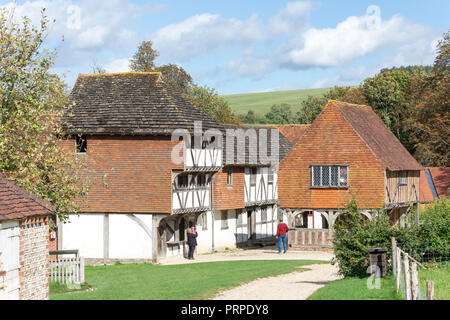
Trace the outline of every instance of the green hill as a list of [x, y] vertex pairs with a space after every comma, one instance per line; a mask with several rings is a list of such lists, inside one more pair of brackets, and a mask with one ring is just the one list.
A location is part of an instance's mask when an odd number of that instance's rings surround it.
[[291, 105], [294, 113], [296, 113], [300, 105], [300, 102], [306, 99], [308, 95], [319, 96], [328, 90], [328, 88], [320, 88], [318, 89], [313, 89], [295, 90], [271, 92], [255, 93], [243, 94], [225, 95], [221, 96], [226, 99], [233, 110], [237, 115], [242, 114], [246, 114], [248, 110], [254, 110], [257, 116], [262, 116], [269, 111], [271, 106], [275, 104], [286, 103]]

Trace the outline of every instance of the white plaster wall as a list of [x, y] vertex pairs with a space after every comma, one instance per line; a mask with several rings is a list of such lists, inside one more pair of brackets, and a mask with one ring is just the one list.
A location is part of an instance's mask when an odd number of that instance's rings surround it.
[[78, 249], [81, 256], [87, 258], [103, 258], [103, 228], [104, 214], [81, 214], [79, 215], [70, 215], [69, 219], [70, 223], [63, 224], [62, 239], [62, 250], [71, 250]]
[[231, 248], [236, 248], [236, 235], [235, 237], [236, 229], [236, 210], [228, 210], [228, 229], [221, 229], [221, 212], [216, 212], [217, 219], [215, 222], [215, 250], [222, 251], [226, 248], [233, 249]]
[[207, 219], [207, 228], [206, 230], [202, 228], [202, 215], [199, 215], [196, 226], [198, 234], [197, 241], [198, 246], [197, 244], [196, 252], [197, 254], [211, 252], [212, 234], [212, 215], [210, 211], [206, 211]]
[[314, 219], [314, 228], [317, 229], [321, 229], [322, 227], [322, 215], [321, 213], [317, 211], [313, 211]]
[[109, 258], [114, 259], [152, 259], [152, 241], [151, 237], [152, 223], [152, 214], [135, 214], [134, 216], [142, 222], [146, 227], [150, 234], [150, 235], [134, 220], [127, 215], [121, 214], [109, 214]]

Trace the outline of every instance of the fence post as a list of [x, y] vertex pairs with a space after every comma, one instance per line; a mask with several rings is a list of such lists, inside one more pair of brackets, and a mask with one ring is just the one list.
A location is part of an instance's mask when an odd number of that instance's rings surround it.
[[434, 300], [434, 281], [430, 280], [427, 280], [426, 283], [427, 291], [426, 296], [427, 294], [427, 300]]
[[81, 257], [80, 260], [80, 283], [84, 283], [85, 281], [85, 262], [84, 257]]
[[404, 268], [405, 288], [405, 299], [407, 300], [411, 300], [411, 280], [409, 268], [409, 263], [408, 254], [404, 254], [403, 266]]
[[418, 278], [417, 263], [414, 261], [412, 261], [411, 268], [411, 274], [412, 292], [412, 300], [419, 300], [419, 283]]
[[396, 284], [397, 294], [400, 290], [401, 276], [401, 252], [399, 248], [397, 246], [396, 251], [397, 251], [396, 258], [397, 259], [396, 262]]
[[396, 241], [394, 237], [393, 236], [391, 240], [392, 244], [392, 261], [393, 275], [396, 276], [397, 265], [397, 245]]

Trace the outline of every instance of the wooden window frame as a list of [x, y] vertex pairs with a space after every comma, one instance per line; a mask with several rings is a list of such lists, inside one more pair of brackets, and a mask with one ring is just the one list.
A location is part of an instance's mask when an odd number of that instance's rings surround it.
[[[256, 186], [257, 174], [257, 168], [250, 168], [250, 186]], [[255, 173], [252, 172], [254, 171]]]
[[408, 184], [408, 180], [409, 174], [408, 176], [408, 171], [400, 171], [398, 177], [398, 182], [399, 186], [407, 186]]
[[86, 154], [87, 152], [87, 135], [81, 134], [75, 136], [75, 142], [76, 154]]
[[233, 171], [232, 173], [232, 168], [229, 168], [227, 171], [227, 184], [229, 188], [231, 188], [233, 183], [233, 179], [232, 175]]

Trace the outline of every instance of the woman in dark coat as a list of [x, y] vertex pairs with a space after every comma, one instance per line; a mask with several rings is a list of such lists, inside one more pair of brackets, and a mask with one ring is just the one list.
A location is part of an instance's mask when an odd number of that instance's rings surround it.
[[194, 256], [193, 258], [195, 247], [197, 246], [197, 242], [196, 237], [197, 239], [198, 234], [195, 229], [195, 227], [191, 227], [193, 228], [188, 228], [187, 233], [187, 242], [189, 247], [188, 258], [189, 259], [194, 260]]

